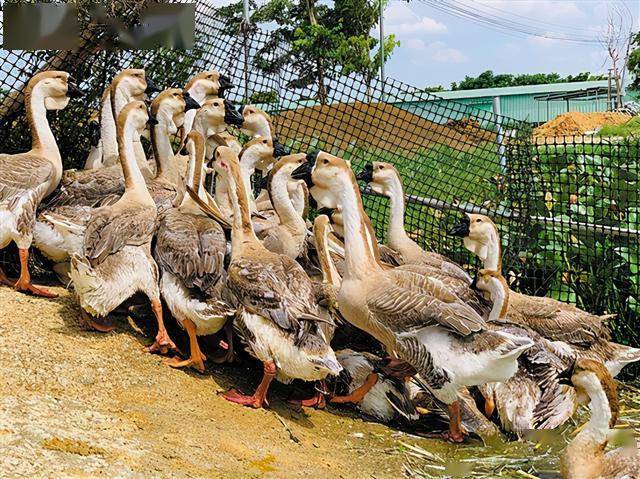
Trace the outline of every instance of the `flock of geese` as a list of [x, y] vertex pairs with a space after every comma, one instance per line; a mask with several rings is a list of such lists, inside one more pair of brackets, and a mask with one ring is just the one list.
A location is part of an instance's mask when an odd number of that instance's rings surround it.
[[[109, 314], [138, 292], [148, 297], [159, 330], [149, 351], [164, 354], [179, 353], [165, 326], [166, 310], [189, 335], [189, 356], [173, 355], [168, 364], [204, 371], [205, 358], [197, 337], [222, 333], [221, 354], [214, 361], [233, 361], [236, 338], [263, 366], [262, 379], [252, 395], [233, 389], [224, 396], [228, 401], [257, 408], [267, 404], [271, 380], [288, 383], [295, 379], [316, 383], [313, 396], [299, 402], [304, 406], [349, 403], [379, 421], [400, 421], [409, 426], [434, 411], [450, 423], [443, 437], [456, 443], [488, 423], [519, 437], [532, 429], [553, 429], [567, 422], [579, 404], [590, 404], [591, 418], [562, 454], [562, 477], [582, 479], [640, 477], [640, 460], [634, 448], [604, 452], [619, 409], [614, 378], [625, 365], [640, 359], [640, 350], [611, 342], [607, 319], [549, 298], [531, 297], [511, 291], [502, 273], [499, 230], [489, 217], [470, 213], [451, 231], [483, 264], [473, 279], [463, 268], [442, 255], [425, 251], [406, 234], [404, 226], [405, 197], [401, 177], [391, 163], [373, 162], [356, 177], [349, 162], [325, 152], [291, 153], [275, 140], [270, 117], [254, 105], [238, 109], [222, 94], [233, 85], [215, 70], [199, 73], [183, 88], [160, 90], [138, 69], [127, 69], [117, 75], [102, 95], [99, 112], [86, 127], [93, 138], [85, 169], [64, 171], [56, 140], [48, 124], [46, 111], [63, 109], [80, 92], [64, 71], [46, 71], [33, 76], [25, 90], [25, 107], [32, 138], [32, 150], [18, 154], [0, 154], [0, 249], [15, 241], [22, 270], [16, 282], [0, 271], [0, 282], [37, 296], [54, 297], [50, 291], [31, 282], [28, 260], [32, 245], [50, 259], [58, 276], [73, 289], [86, 324], [102, 333], [114, 329]], [[387, 245], [379, 244], [362, 203], [358, 179], [391, 200]], [[334, 350], [335, 344], [364, 333], [387, 352], [382, 356], [350, 349]], [[147, 135], [154, 151], [149, 162], [140, 138]], [[318, 214], [312, 223], [308, 217], [310, 197], [316, 202]], [[214, 194], [204, 187], [208, 173], [214, 176]]]

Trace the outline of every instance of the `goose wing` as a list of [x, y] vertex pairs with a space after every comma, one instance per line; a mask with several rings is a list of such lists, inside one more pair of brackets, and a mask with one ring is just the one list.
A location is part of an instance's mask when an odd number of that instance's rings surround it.
[[63, 174], [60, 192], [49, 203], [53, 205], [83, 205], [92, 206], [98, 203], [106, 196], [115, 195], [119, 198], [124, 192], [124, 181], [121, 168], [118, 164], [110, 167], [95, 170], [67, 171]]
[[106, 257], [117, 252], [126, 246], [138, 246], [150, 242], [156, 229], [157, 219], [157, 211], [154, 206], [132, 205], [121, 209], [116, 206], [102, 207], [95, 210], [87, 226], [84, 241], [85, 256], [92, 261], [102, 262]]
[[0, 202], [10, 201], [9, 208], [16, 202], [26, 194], [31, 195], [28, 202], [32, 212], [34, 212], [46, 191], [46, 185], [54, 175], [54, 168], [50, 161], [44, 158], [28, 153], [13, 155], [0, 155]]
[[420, 329], [429, 326], [441, 326], [454, 333], [465, 336], [483, 329], [485, 322], [474, 310], [464, 303], [440, 281], [405, 271], [391, 270], [387, 275], [390, 281], [379, 284], [369, 295], [368, 306], [370, 311], [391, 330], [397, 333]]
[[509, 318], [513, 321], [520, 323], [532, 329], [546, 338], [582, 346], [589, 346], [601, 339], [610, 339], [610, 332], [602, 318], [585, 312], [577, 308], [549, 298], [535, 298], [513, 292], [510, 295]]
[[160, 267], [179, 277], [188, 288], [197, 287], [204, 291], [216, 283], [224, 274], [224, 258], [226, 250], [226, 242], [223, 229], [217, 222], [204, 217], [199, 218], [194, 215], [186, 214], [172, 208], [163, 213], [160, 217], [155, 250], [155, 255]]
[[228, 274], [228, 283], [230, 288], [236, 295], [246, 310], [253, 314], [257, 314], [272, 321], [285, 331], [292, 332], [300, 330], [300, 320], [317, 318], [317, 308], [312, 283], [304, 271], [294, 260], [282, 255], [269, 254], [256, 258], [245, 256], [232, 260]]

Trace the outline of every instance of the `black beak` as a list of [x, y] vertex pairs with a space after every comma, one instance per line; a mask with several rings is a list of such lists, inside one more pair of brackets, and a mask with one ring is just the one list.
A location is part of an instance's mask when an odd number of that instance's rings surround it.
[[145, 91], [146, 94], [156, 93], [161, 91], [161, 89], [151, 80], [152, 79], [147, 77], [146, 79], [147, 87]]
[[183, 156], [188, 156], [188, 151], [185, 144], [180, 150], [179, 154]]
[[277, 158], [285, 156], [291, 154], [291, 151], [284, 146], [284, 145], [280, 143], [276, 140], [273, 141], [274, 151], [273, 156]]
[[470, 222], [469, 217], [465, 216], [460, 223], [454, 226], [448, 233], [453, 236], [463, 237], [463, 238], [468, 236], [470, 232], [469, 225], [470, 227]]
[[335, 208], [323, 207], [317, 210], [317, 212], [318, 215], [327, 215], [330, 219], [335, 211]]
[[257, 184], [257, 186], [259, 190], [266, 189], [268, 188], [269, 176], [265, 176], [261, 178]]
[[78, 86], [73, 83], [69, 81], [67, 83], [68, 88], [67, 92], [67, 96], [70, 98], [79, 98], [84, 96], [86, 94], [81, 90], [80, 90]]
[[225, 75], [220, 75], [219, 78], [219, 85], [218, 94], [219, 98], [224, 98], [225, 91], [230, 89], [235, 88], [235, 86], [231, 81], [229, 77]]
[[572, 378], [575, 366], [575, 360], [571, 365], [571, 366], [566, 369], [565, 370], [560, 372], [557, 376], [558, 383], [564, 385], [573, 386], [573, 384], [571, 378]]
[[224, 101], [225, 111], [225, 115], [224, 120], [228, 125], [239, 126], [243, 125], [244, 119], [242, 114], [235, 109], [232, 102], [225, 99]]
[[99, 121], [91, 120], [88, 125], [89, 129], [89, 133], [90, 141], [92, 146], [97, 147], [100, 139], [101, 139], [101, 134]]
[[364, 170], [357, 175], [356, 178], [359, 181], [364, 181], [367, 183], [369, 183], [373, 181], [373, 164], [371, 163], [367, 163]]
[[193, 99], [188, 92], [183, 92], [183, 98], [185, 102], [185, 112], [194, 109], [199, 109], [201, 106], [198, 102]]
[[147, 123], [148, 126], [152, 127], [158, 124], [159, 123], [157, 119], [155, 117], [151, 116], [149, 116]]
[[291, 174], [292, 179], [300, 180], [304, 180], [309, 187], [313, 185], [311, 178], [311, 174], [313, 169], [313, 165], [307, 161], [295, 169]]

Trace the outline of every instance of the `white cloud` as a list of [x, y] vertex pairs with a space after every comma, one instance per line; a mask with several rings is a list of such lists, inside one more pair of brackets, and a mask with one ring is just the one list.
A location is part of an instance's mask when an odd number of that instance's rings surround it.
[[[551, 20], [562, 20], [554, 23], [561, 25], [571, 26], [574, 24], [576, 17], [581, 18], [585, 17], [585, 12], [581, 9], [577, 2], [562, 0], [477, 0], [479, 4], [484, 4], [483, 11], [488, 12], [495, 11], [498, 16], [504, 17], [504, 11], [509, 17], [513, 18], [513, 14], [544, 22]], [[523, 23], [527, 23], [527, 19], [523, 18], [516, 18], [513, 20]], [[495, 9], [500, 10], [498, 13]]]
[[553, 38], [544, 37], [536, 36], [527, 36], [527, 42], [532, 45], [536, 46], [545, 47], [551, 47], [557, 45], [560, 40]]
[[426, 49], [427, 46], [423, 40], [415, 38], [410, 38], [406, 42], [402, 42], [410, 49], [415, 50], [422, 50]]
[[386, 27], [390, 32], [398, 34], [443, 33], [447, 31], [447, 26], [440, 22], [429, 17], [417, 15], [406, 3], [397, 1], [391, 1], [386, 9], [384, 15]]
[[453, 48], [447, 47], [444, 42], [435, 42], [429, 45], [429, 49], [432, 51], [431, 58], [435, 61], [443, 63], [462, 63], [467, 61], [468, 59], [460, 50]]

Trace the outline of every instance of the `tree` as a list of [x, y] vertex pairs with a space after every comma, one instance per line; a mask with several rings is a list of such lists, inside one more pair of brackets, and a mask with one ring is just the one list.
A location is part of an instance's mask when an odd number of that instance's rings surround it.
[[630, 73], [633, 75], [634, 79], [630, 87], [635, 90], [640, 90], [640, 32], [637, 32], [633, 38], [631, 46], [632, 48], [627, 61], [627, 67]]
[[582, 72], [574, 76], [570, 75], [564, 78], [556, 73], [521, 74], [517, 75], [509, 74], [494, 74], [492, 70], [488, 70], [475, 77], [465, 76], [465, 79], [458, 83], [454, 82], [451, 83], [451, 90], [468, 90], [486, 88], [494, 88], [516, 86], [531, 85], [572, 82], [596, 80], [604, 80], [607, 76], [599, 75], [591, 75], [590, 72]]
[[[381, 61], [386, 61], [398, 43], [392, 35], [385, 38], [384, 60], [377, 41], [369, 34], [378, 21], [379, 0], [336, 0], [330, 5], [314, 0], [269, 0], [266, 4], [254, 10], [250, 21], [255, 24], [268, 24], [277, 26], [266, 31], [268, 38], [259, 50], [254, 61], [256, 67], [266, 73], [284, 72], [288, 87], [303, 90], [313, 86], [312, 96], [323, 104], [327, 102], [331, 80], [341, 75], [359, 74], [368, 86], [375, 76]], [[241, 18], [241, 3], [217, 9], [218, 13], [227, 19], [227, 24], [238, 25]]]

